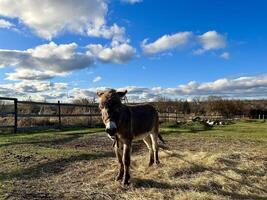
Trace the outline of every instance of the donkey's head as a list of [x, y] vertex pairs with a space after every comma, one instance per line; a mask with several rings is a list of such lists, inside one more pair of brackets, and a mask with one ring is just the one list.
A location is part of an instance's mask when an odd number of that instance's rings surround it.
[[113, 138], [115, 135], [117, 131], [118, 126], [117, 125], [118, 120], [119, 116], [119, 111], [122, 104], [121, 101], [122, 97], [124, 97], [127, 92], [127, 90], [117, 92], [116, 90], [112, 89], [108, 89], [108, 90], [96, 92], [99, 98], [99, 107], [101, 111], [102, 115], [102, 119], [106, 127], [106, 132]]

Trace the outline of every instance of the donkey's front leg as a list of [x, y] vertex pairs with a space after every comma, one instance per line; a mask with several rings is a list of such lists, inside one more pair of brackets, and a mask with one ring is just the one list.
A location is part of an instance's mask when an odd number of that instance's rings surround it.
[[129, 171], [130, 165], [131, 144], [129, 142], [128, 144], [124, 144], [123, 147], [123, 159], [124, 171], [122, 183], [124, 185], [128, 185], [129, 183], [130, 175]]
[[116, 181], [117, 179], [117, 181], [122, 179], [123, 178], [124, 170], [123, 159], [122, 161], [123, 153], [123, 145], [121, 143], [117, 142], [116, 143], [114, 147], [114, 150], [118, 161], [119, 167], [119, 172], [115, 179]]

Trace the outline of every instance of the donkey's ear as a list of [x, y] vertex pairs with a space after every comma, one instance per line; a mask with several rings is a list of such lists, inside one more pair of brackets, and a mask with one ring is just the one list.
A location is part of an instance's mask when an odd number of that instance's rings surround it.
[[127, 92], [127, 90], [122, 91], [116, 93], [121, 97], [119, 98], [121, 98], [125, 96]]
[[104, 94], [104, 92], [98, 91], [97, 92], [97, 96], [100, 97]]

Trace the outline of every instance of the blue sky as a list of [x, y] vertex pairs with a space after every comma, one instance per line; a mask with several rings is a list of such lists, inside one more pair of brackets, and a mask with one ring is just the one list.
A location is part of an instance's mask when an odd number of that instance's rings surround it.
[[196, 1], [190, 0], [171, 0], [167, 1], [137, 0], [84, 0], [76, 1], [66, 0], [65, 2], [48, 0], [42, 1], [27, 0], [14, 4], [13, 0], [0, 0], [0, 96], [15, 96], [19, 98], [30, 98], [38, 100], [48, 100], [63, 99], [68, 102], [75, 98], [91, 98], [95, 96], [95, 91], [107, 88], [128, 89], [130, 100], [135, 101], [152, 101], [160, 96], [166, 96], [172, 98], [185, 98], [190, 99], [197, 96], [204, 97], [211, 95], [217, 95], [229, 98], [266, 98], [267, 86], [267, 2], [263, 0], [254, 1], [250, 0], [221, 1], [207, 0]]

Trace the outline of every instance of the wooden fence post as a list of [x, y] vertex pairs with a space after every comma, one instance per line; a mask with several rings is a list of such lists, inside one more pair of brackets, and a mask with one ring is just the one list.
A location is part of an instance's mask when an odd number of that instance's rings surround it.
[[17, 133], [17, 125], [18, 119], [17, 121], [18, 115], [18, 108], [17, 110], [18, 99], [14, 99], [14, 133]]
[[169, 108], [167, 108], [166, 115], [166, 121], [169, 122]]
[[92, 117], [92, 109], [93, 111], [92, 107], [89, 107], [89, 114], [90, 112], [89, 120], [89, 124], [90, 122], [89, 127], [92, 128], [93, 127], [93, 123], [92, 120], [93, 122]]
[[168, 107], [165, 111], [165, 122], [168, 122]]
[[[86, 113], [88, 113], [90, 112], [90, 108], [88, 104], [88, 102], [86, 103], [87, 107], [86, 105], [86, 111], [85, 109]], [[89, 127], [90, 122], [88, 117], [87, 122], [87, 127]]]
[[61, 125], [61, 112], [60, 101], [58, 101], [58, 118], [59, 128], [60, 130], [62, 126]]
[[171, 121], [170, 116], [171, 118], [170, 114], [171, 116], [171, 112], [169, 108], [168, 109], [168, 122], [170, 122]]

